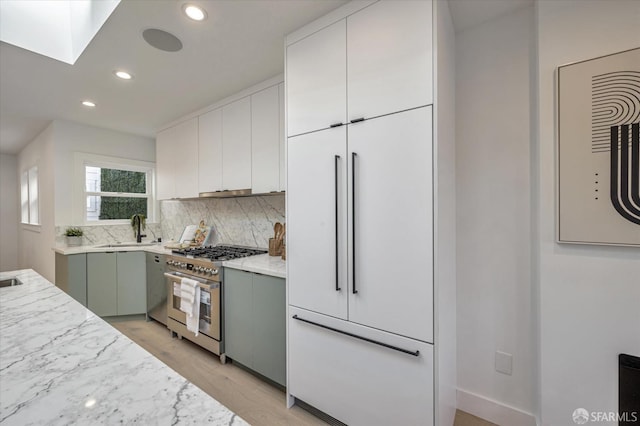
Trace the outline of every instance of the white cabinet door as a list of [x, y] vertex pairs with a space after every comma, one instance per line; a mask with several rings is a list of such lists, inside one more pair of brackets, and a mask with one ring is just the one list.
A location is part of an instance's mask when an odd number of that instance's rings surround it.
[[175, 196], [179, 198], [191, 198], [198, 197], [198, 124], [197, 117], [176, 125], [173, 129], [174, 130], [173, 137], [174, 150], [173, 165], [175, 172]]
[[346, 319], [347, 314], [346, 211], [346, 126], [294, 137], [288, 139], [288, 166], [287, 249], [289, 304], [324, 313], [332, 316]]
[[223, 175], [222, 179], [223, 185], [223, 190], [231, 190], [251, 188], [251, 102], [250, 97], [246, 97], [223, 107]]
[[378, 2], [348, 17], [347, 22], [348, 63], [347, 67], [348, 105], [348, 119], [369, 118], [433, 103], [432, 88], [432, 2], [427, 0], [415, 1], [394, 0]]
[[287, 83], [288, 137], [320, 129], [328, 128], [332, 124], [346, 122], [346, 27], [345, 20], [341, 20], [287, 47], [286, 74]]
[[[347, 424], [354, 426], [422, 425], [426, 426], [433, 425], [434, 417], [433, 392], [433, 349], [432, 345], [307, 311], [290, 307], [289, 312], [288, 392], [292, 395]], [[299, 320], [310, 321], [355, 335], [350, 336]], [[398, 348], [394, 349], [353, 337], [358, 336]]]
[[280, 119], [278, 86], [276, 85], [251, 95], [251, 187], [253, 193], [266, 193], [278, 191], [280, 184], [280, 145], [279, 140], [280, 128], [279, 123]]
[[176, 157], [174, 154], [175, 150], [173, 134], [175, 129], [172, 128], [159, 132], [156, 137], [156, 180], [157, 184], [156, 191], [156, 195], [159, 200], [163, 200], [175, 198], [175, 167]]
[[279, 108], [279, 179], [279, 191], [286, 191], [286, 173], [287, 169], [286, 162], [286, 147], [285, 122], [285, 108], [284, 87], [284, 83], [278, 84]]
[[201, 115], [198, 119], [198, 171], [199, 175], [198, 184], [199, 192], [212, 192], [222, 190], [222, 172], [223, 168], [222, 157], [222, 109], [220, 108]]
[[[432, 140], [432, 107], [425, 107], [414, 110], [382, 117], [348, 126], [349, 162], [355, 161], [353, 172], [355, 183], [350, 181], [349, 216], [353, 221], [354, 241], [350, 232], [350, 261], [349, 320], [361, 324], [428, 342], [433, 342], [433, 263]], [[357, 293], [353, 294], [354, 276]], [[351, 203], [355, 195], [355, 211]]]

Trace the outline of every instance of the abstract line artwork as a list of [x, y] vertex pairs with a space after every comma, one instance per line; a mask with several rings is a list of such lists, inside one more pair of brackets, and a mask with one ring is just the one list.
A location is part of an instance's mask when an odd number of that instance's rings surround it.
[[559, 67], [557, 76], [558, 122], [558, 242], [640, 246], [640, 48]]

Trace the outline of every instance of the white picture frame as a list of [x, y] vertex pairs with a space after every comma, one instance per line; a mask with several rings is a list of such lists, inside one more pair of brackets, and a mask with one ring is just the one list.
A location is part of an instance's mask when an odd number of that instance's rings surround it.
[[640, 143], [637, 139], [640, 123], [640, 47], [621, 52], [558, 67], [556, 77], [557, 111], [557, 242], [564, 243], [614, 245], [640, 247]]

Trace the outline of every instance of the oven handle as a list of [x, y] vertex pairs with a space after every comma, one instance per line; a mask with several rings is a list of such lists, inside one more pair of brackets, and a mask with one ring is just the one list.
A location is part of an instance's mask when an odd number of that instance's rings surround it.
[[169, 278], [182, 278], [182, 277], [191, 279], [203, 285], [207, 286], [207, 288], [216, 288], [220, 286], [218, 282], [206, 280], [199, 279], [194, 277], [190, 275], [179, 272], [165, 272], [164, 275]]

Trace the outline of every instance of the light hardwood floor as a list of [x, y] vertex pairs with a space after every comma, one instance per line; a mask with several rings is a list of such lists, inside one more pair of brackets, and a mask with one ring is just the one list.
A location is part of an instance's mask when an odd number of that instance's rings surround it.
[[[110, 324], [187, 379], [254, 426], [295, 425], [325, 425], [325, 422], [297, 406], [287, 410], [285, 403], [285, 393], [280, 389], [264, 381], [243, 369], [229, 363], [222, 365], [216, 356], [185, 339], [181, 340], [171, 337], [168, 329], [161, 324], [154, 321], [149, 322], [139, 318], [129, 318], [125, 320], [111, 320]], [[458, 410], [454, 426], [489, 426], [493, 424]]]

